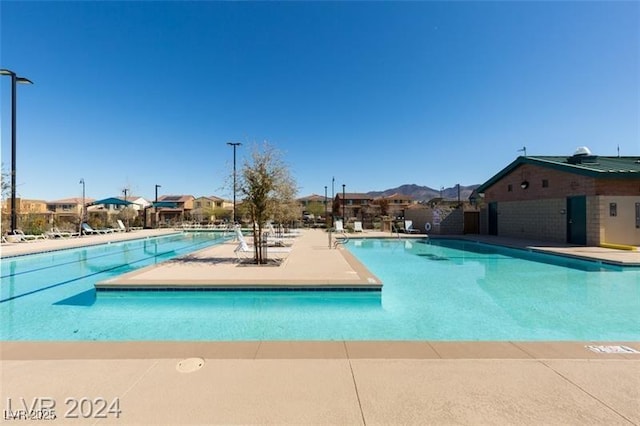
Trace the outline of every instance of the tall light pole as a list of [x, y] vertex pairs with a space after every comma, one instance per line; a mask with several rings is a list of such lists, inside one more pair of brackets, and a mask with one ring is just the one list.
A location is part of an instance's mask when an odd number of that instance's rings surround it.
[[342, 184], [342, 196], [342, 212], [343, 226], [346, 226], [345, 207], [346, 202], [345, 195], [345, 184]]
[[325, 225], [327, 222], [328, 211], [327, 200], [327, 187], [325, 184], [324, 188], [325, 192], [324, 197], [325, 217]]
[[86, 216], [85, 209], [86, 209], [85, 204], [85, 182], [84, 178], [81, 178], [79, 182], [82, 186], [82, 200], [81, 219], [81, 223], [85, 221], [85, 214]]
[[239, 142], [227, 142], [227, 146], [228, 145], [233, 147], [233, 214], [232, 218], [234, 225], [236, 221], [236, 148], [242, 144]]
[[127, 198], [128, 188], [124, 188], [123, 190], [125, 205], [124, 209], [125, 213], [126, 227], [126, 232], [129, 232], [129, 216], [126, 210], [127, 206], [126, 207]]
[[155, 187], [155, 192], [154, 219], [154, 227], [157, 228], [157, 224], [158, 220], [157, 213], [158, 193], [158, 188], [162, 187], [160, 186], [162, 185], [156, 184]]
[[332, 214], [331, 227], [335, 226], [334, 225], [335, 211], [334, 213], [335, 199], [335, 191], [334, 187], [335, 181], [335, 177], [332, 177]]
[[17, 76], [16, 73], [7, 69], [0, 69], [0, 75], [9, 75], [11, 78], [11, 227], [10, 232], [12, 233], [17, 227], [16, 196], [16, 89], [17, 83], [26, 84], [33, 84], [33, 82], [26, 78]]

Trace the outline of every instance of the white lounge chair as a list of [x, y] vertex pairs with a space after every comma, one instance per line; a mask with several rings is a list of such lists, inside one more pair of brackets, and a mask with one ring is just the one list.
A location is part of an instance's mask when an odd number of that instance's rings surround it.
[[[238, 246], [234, 250], [237, 259], [240, 260], [240, 255], [243, 254], [247, 257], [249, 257], [249, 255], [253, 256], [253, 247], [250, 247], [241, 231], [239, 226], [236, 226], [235, 232], [236, 234], [236, 238], [239, 242]], [[271, 257], [277, 260], [281, 260], [284, 258], [279, 254], [287, 253], [291, 253], [291, 247], [279, 247], [267, 246], [267, 257]]]
[[412, 220], [405, 220], [404, 222], [405, 224], [404, 229], [405, 233], [420, 233], [421, 231], [419, 229], [413, 228], [413, 224]]
[[269, 235], [278, 238], [288, 238], [297, 237], [301, 235], [302, 234], [298, 231], [293, 231], [285, 232], [283, 228], [279, 225], [278, 229], [276, 229], [270, 221], [266, 225]]
[[288, 246], [292, 245], [294, 241], [294, 237], [298, 236], [297, 234], [293, 234], [280, 232], [277, 232], [271, 223], [266, 223], [267, 231], [266, 233], [268, 245], [277, 246]]
[[335, 232], [344, 233], [346, 232], [344, 228], [342, 220], [336, 220], [334, 224], [335, 230]]
[[78, 232], [76, 232], [62, 231], [55, 227], [49, 231], [45, 234], [50, 238], [68, 238], [80, 236]]
[[113, 229], [94, 229], [87, 223], [82, 223], [82, 232], [86, 235], [98, 235], [112, 233], [114, 232]]
[[354, 221], [354, 232], [363, 232], [362, 222], [360, 221]]
[[[291, 240], [287, 240], [280, 238], [271, 238], [270, 236], [265, 239], [268, 247], [277, 247], [289, 246], [293, 243]], [[245, 239], [239, 226], [236, 226], [234, 230], [236, 239], [240, 242], [244, 242], [245, 244], [250, 245]]]
[[[251, 247], [247, 244], [246, 240], [242, 239], [234, 250], [238, 261], [240, 261], [243, 254], [246, 259], [253, 255], [254, 253], [253, 247]], [[279, 247], [267, 247], [267, 258], [273, 258], [278, 261], [282, 261], [284, 258], [283, 254], [287, 254], [291, 252], [291, 248]]]
[[26, 234], [21, 230], [14, 230], [13, 234], [18, 236], [22, 238], [20, 239], [23, 241], [29, 242], [34, 241], [41, 239], [45, 239], [47, 237], [43, 234], [36, 235], [34, 234]]

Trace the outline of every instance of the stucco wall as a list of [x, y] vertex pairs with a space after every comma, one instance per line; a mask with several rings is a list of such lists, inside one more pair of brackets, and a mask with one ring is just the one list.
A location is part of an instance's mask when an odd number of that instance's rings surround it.
[[[600, 196], [599, 199], [599, 210], [601, 221], [600, 237], [601, 242], [633, 245], [640, 246], [640, 228], [636, 228], [635, 204], [640, 202], [640, 196], [636, 197], [630, 196]], [[617, 216], [610, 216], [610, 203], [616, 203]]]

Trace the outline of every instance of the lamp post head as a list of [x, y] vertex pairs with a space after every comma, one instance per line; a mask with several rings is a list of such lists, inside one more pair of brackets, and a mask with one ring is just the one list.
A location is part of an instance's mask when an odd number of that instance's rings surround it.
[[22, 77], [16, 77], [16, 83], [25, 84], [34, 84], [32, 81], [26, 78]]
[[10, 70], [6, 69], [0, 69], [0, 75], [8, 75], [12, 77], [13, 80], [14, 78], [16, 83], [25, 84], [32, 84], [34, 83], [30, 80], [24, 77], [20, 77], [14, 72]]
[[79, 183], [84, 185], [85, 183], [84, 179], [82, 177], [79, 182]]

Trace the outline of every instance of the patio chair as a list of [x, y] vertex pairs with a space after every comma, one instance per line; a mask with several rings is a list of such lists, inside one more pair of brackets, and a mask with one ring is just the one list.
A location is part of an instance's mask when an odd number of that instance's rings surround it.
[[354, 221], [354, 232], [363, 232], [362, 222], [360, 221]]
[[57, 228], [53, 227], [51, 230], [46, 232], [45, 235], [49, 238], [55, 239], [56, 238], [67, 238], [72, 236], [73, 235], [69, 232], [61, 231]]
[[294, 241], [294, 237], [299, 236], [296, 234], [292, 234], [280, 232], [277, 232], [271, 223], [266, 223], [267, 230], [265, 234], [267, 238], [268, 245], [275, 246], [291, 246]]
[[344, 228], [342, 220], [336, 220], [334, 224], [335, 226], [335, 232], [344, 233], [346, 232]]
[[112, 233], [114, 232], [113, 229], [93, 229], [87, 222], [81, 224], [83, 234], [88, 235], [98, 235]]
[[405, 224], [404, 229], [405, 233], [420, 233], [421, 231], [419, 229], [413, 228], [413, 224], [412, 220], [404, 220]]
[[279, 225], [277, 230], [270, 221], [266, 225], [268, 231], [270, 236], [276, 237], [279, 238], [288, 238], [297, 237], [301, 235], [302, 234], [298, 231], [293, 231], [285, 232], [283, 228]]
[[43, 234], [36, 235], [34, 234], [26, 234], [21, 230], [14, 230], [13, 235], [18, 235], [21, 239], [23, 241], [32, 242], [30, 241], [35, 241], [40, 239], [44, 239], [47, 237]]
[[[278, 247], [289, 246], [293, 243], [289, 240], [287, 240], [280, 238], [276, 238], [268, 237], [263, 241], [266, 241], [268, 247]], [[237, 240], [242, 243], [243, 241], [248, 247], [249, 243], [245, 239], [239, 226], [236, 226], [234, 231]]]
[[[238, 261], [241, 261], [243, 257], [247, 259], [252, 257], [254, 253], [254, 249], [247, 244], [246, 240], [242, 239], [234, 250], [234, 252]], [[291, 252], [291, 248], [279, 247], [267, 247], [267, 258], [272, 258], [279, 262], [285, 259], [284, 258], [283, 254], [287, 254]]]

